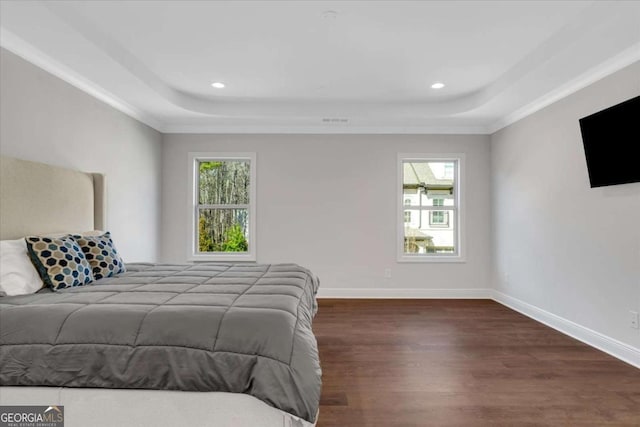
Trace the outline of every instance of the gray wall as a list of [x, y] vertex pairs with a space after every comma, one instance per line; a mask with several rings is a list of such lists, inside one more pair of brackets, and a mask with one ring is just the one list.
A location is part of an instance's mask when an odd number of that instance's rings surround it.
[[108, 189], [108, 229], [112, 231], [115, 243], [126, 261], [156, 260], [159, 245], [161, 165], [161, 134], [3, 49], [0, 53], [1, 68], [0, 79], [0, 154], [67, 167], [89, 172], [106, 173]]
[[[188, 152], [257, 152], [257, 257], [259, 262], [295, 262], [310, 268], [322, 279], [322, 294], [329, 295], [349, 288], [368, 289], [359, 296], [371, 295], [384, 289], [395, 290], [399, 288], [428, 289], [467, 289], [488, 288], [490, 275], [490, 157], [488, 136], [414, 135], [165, 135], [163, 151], [163, 230], [162, 261], [184, 262], [187, 256], [189, 231], [188, 226]], [[419, 153], [466, 153], [466, 200], [467, 204], [466, 263], [400, 264], [396, 262], [396, 190], [397, 156], [398, 152]], [[392, 279], [384, 279], [384, 268], [392, 268]]]
[[[324, 290], [354, 290], [399, 292], [403, 289], [482, 289], [494, 286], [498, 291], [640, 349], [640, 332], [629, 327], [628, 310], [640, 311], [640, 183], [590, 189], [577, 119], [640, 93], [640, 62], [632, 65], [490, 136], [388, 135], [162, 135], [2, 49], [0, 81], [0, 154], [107, 174], [109, 187], [109, 227], [126, 260], [186, 261], [188, 225], [187, 153], [191, 151], [256, 151], [258, 156], [258, 262], [296, 262], [309, 267], [321, 277]], [[465, 152], [467, 171], [467, 262], [462, 264], [397, 264], [396, 259], [396, 156], [398, 152]], [[392, 279], [384, 279], [384, 268], [392, 269]]]
[[[578, 119], [640, 94], [640, 63], [636, 63], [490, 136], [381, 135], [165, 135], [163, 151], [163, 244], [161, 253], [163, 261], [184, 262], [187, 252], [187, 153], [191, 151], [256, 151], [258, 156], [258, 261], [263, 262], [293, 261], [310, 267], [322, 280], [321, 290], [327, 295], [336, 294], [335, 290], [363, 290], [350, 295], [380, 295], [379, 290], [390, 290], [382, 295], [402, 296], [405, 289], [467, 289], [491, 288], [636, 349], [640, 348], [640, 331], [629, 326], [629, 310], [640, 311], [640, 183], [590, 189]], [[467, 230], [468, 260], [467, 264], [398, 264], [395, 259], [395, 164], [397, 152], [464, 152], [467, 160]], [[384, 268], [392, 268], [392, 279], [383, 278]]]
[[[627, 99], [640, 95], [640, 62], [628, 67], [492, 135], [492, 173], [495, 285], [498, 291], [640, 349], [640, 331], [629, 327], [628, 311], [640, 309], [640, 183], [590, 189], [578, 119]], [[639, 141], [627, 141], [637, 145]]]

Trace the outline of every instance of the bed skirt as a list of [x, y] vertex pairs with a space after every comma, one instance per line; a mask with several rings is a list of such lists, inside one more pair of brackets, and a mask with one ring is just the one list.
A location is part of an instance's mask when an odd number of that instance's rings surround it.
[[6, 386], [0, 388], [0, 405], [19, 405], [64, 406], [64, 427], [110, 427], [114, 426], [133, 427], [173, 427], [177, 426], [204, 427], [312, 427], [316, 425], [268, 405], [256, 398], [246, 394], [217, 392], [202, 392], [147, 390], [69, 388], [59, 387], [34, 387]]

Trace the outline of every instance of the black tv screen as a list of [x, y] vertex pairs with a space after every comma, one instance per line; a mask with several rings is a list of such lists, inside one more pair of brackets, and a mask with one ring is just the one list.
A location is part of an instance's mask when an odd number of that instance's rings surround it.
[[597, 187], [627, 183], [640, 182], [640, 119], [640, 95], [621, 103], [583, 118], [579, 120], [585, 153], [588, 172], [591, 187]]

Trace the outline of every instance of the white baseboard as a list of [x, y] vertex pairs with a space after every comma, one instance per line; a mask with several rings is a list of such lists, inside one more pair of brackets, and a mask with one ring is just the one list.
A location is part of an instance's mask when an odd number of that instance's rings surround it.
[[493, 289], [492, 296], [495, 301], [504, 305], [529, 317], [548, 326], [615, 357], [636, 367], [640, 368], [640, 349], [633, 347], [585, 327], [559, 316], [515, 298], [507, 295]]
[[390, 299], [492, 299], [492, 294], [490, 289], [439, 289], [409, 288], [323, 288], [322, 285], [319, 289], [318, 298], [342, 298], [365, 299], [373, 298]]
[[327, 288], [319, 287], [318, 298], [357, 299], [491, 299], [548, 326], [634, 366], [640, 368], [640, 349], [631, 346], [530, 304], [495, 290], [491, 289], [444, 289], [390, 288]]

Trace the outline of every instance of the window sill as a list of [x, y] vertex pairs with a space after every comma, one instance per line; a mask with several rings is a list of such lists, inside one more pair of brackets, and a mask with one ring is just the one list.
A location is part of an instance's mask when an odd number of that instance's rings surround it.
[[196, 262], [256, 262], [256, 256], [253, 254], [233, 255], [221, 254], [190, 254], [187, 261]]
[[462, 256], [448, 256], [444, 255], [440, 256], [436, 255], [417, 255], [415, 256], [399, 256], [397, 260], [398, 263], [466, 263], [466, 258]]

